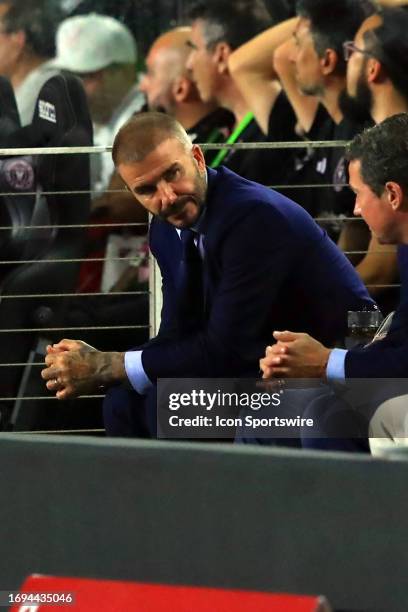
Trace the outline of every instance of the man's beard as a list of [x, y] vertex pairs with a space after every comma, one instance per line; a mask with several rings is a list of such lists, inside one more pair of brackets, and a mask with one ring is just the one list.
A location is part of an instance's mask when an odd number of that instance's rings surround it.
[[166, 109], [162, 104], [152, 104], [154, 105], [149, 105], [149, 111], [158, 112], [162, 113], [167, 114], [168, 111]]
[[197, 207], [197, 215], [192, 224], [196, 222], [204, 205], [206, 194], [206, 183], [205, 179], [197, 169], [194, 181], [194, 193], [182, 195], [163, 213], [159, 212], [158, 217], [165, 221], [170, 217], [180, 214], [183, 210], [186, 204], [191, 201], [195, 203]]
[[324, 93], [324, 88], [323, 86], [319, 84], [313, 85], [304, 85], [298, 82], [297, 81], [297, 86], [299, 91], [304, 95], [307, 96], [322, 97]]
[[364, 79], [364, 75], [362, 73], [358, 80], [356, 90], [356, 96], [351, 96], [344, 88], [339, 97], [339, 106], [345, 118], [357, 123], [364, 125], [367, 124], [372, 124], [373, 121], [371, 113], [373, 105], [373, 97], [372, 93]]

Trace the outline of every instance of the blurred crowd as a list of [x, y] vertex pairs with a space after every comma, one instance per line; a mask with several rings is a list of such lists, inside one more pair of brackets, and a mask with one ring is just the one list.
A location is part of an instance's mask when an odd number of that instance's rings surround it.
[[[136, 10], [134, 3], [42, 0], [9, 0], [0, 2], [0, 73], [12, 81], [22, 125], [30, 123], [39, 89], [49, 77], [64, 70], [81, 77], [94, 125], [94, 144], [111, 145], [116, 131], [131, 115], [147, 108], [172, 114], [186, 129], [195, 143], [304, 141], [305, 146], [294, 149], [207, 150], [207, 163], [215, 168], [222, 163], [248, 179], [272, 186], [303, 206], [321, 223], [354, 264], [363, 281], [386, 312], [395, 307], [398, 292], [390, 286], [398, 283], [397, 253], [378, 244], [363, 221], [353, 219], [353, 195], [347, 187], [347, 170], [341, 148], [308, 148], [308, 141], [348, 141], [366, 126], [406, 108], [405, 64], [408, 59], [403, 32], [408, 19], [402, 1], [332, 0], [329, 11], [324, 0], [301, 0], [296, 3], [283, 0], [247, 0], [191, 3], [172, 13], [174, 26], [153, 39], [152, 26], [146, 27], [142, 40], [136, 40], [147, 12], [147, 5]], [[92, 156], [92, 201], [91, 220], [102, 223], [134, 224], [114, 232], [98, 229], [90, 230], [88, 256], [94, 258], [105, 252], [109, 241], [110, 253], [132, 253], [136, 258], [129, 267], [84, 263], [78, 283], [78, 291], [126, 289], [146, 280], [146, 248], [140, 236], [146, 233], [146, 215], [130, 194], [123, 193], [123, 184], [114, 172], [109, 153]], [[370, 59], [375, 59], [379, 75], [372, 78]], [[145, 58], [137, 49], [147, 49]], [[398, 257], [404, 258], [403, 247]]]

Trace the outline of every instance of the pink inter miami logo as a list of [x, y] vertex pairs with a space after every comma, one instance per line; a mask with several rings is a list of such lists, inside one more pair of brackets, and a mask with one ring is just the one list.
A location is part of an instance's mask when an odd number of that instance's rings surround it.
[[3, 169], [5, 177], [8, 183], [13, 189], [21, 191], [33, 189], [34, 185], [34, 171], [32, 165], [23, 159], [19, 158], [20, 159], [13, 159], [7, 160], [4, 164]]

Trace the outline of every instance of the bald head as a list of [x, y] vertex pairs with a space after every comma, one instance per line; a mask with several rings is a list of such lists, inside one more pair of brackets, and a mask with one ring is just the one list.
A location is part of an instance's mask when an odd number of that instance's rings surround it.
[[187, 44], [191, 29], [187, 27], [180, 27], [167, 32], [156, 39], [149, 51], [146, 60], [147, 71], [140, 84], [140, 89], [146, 96], [150, 110], [164, 111], [173, 115], [177, 115], [178, 108], [181, 104], [198, 98], [195, 86], [189, 77], [186, 65], [190, 50]]
[[163, 113], [151, 112], [137, 114], [127, 121], [117, 134], [114, 141], [112, 155], [115, 166], [132, 164], [143, 160], [162, 143], [166, 140], [171, 139], [177, 140], [183, 147], [186, 151], [190, 151], [192, 147], [191, 140], [182, 126], [172, 117]]
[[191, 34], [191, 27], [180, 27], [169, 31], [157, 38], [150, 49], [149, 54], [163, 55], [162, 60], [166, 62], [170, 71], [170, 78], [186, 74], [186, 64], [190, 49], [187, 44]]
[[356, 46], [360, 45], [361, 46], [364, 41], [366, 32], [370, 31], [376, 28], [382, 24], [382, 17], [378, 14], [373, 14], [366, 18], [362, 23], [356, 34], [355, 39]]

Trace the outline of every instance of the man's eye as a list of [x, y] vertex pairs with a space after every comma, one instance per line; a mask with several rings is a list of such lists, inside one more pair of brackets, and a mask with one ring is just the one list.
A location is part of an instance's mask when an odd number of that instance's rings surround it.
[[147, 186], [145, 187], [141, 187], [136, 189], [135, 191], [136, 195], [150, 195], [152, 194], [154, 190], [152, 187]]
[[169, 181], [179, 180], [181, 173], [179, 168], [173, 168], [166, 173], [166, 179]]

